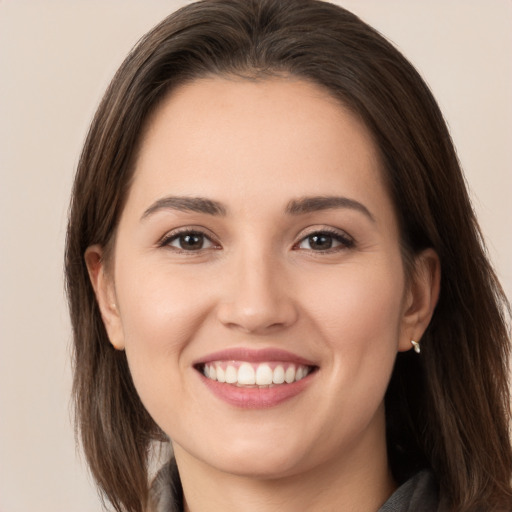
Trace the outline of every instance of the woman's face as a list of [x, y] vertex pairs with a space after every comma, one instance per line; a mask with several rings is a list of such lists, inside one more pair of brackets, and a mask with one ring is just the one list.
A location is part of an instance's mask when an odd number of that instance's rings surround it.
[[372, 139], [362, 123], [320, 88], [307, 82], [282, 79], [251, 81], [210, 78], [196, 81], [173, 91], [154, 114], [144, 134], [129, 195], [118, 228], [111, 274], [100, 271], [99, 288], [103, 290], [102, 311], [112, 343], [125, 350], [134, 382], [146, 409], [173, 441], [177, 459], [238, 474], [258, 476], [289, 476], [321, 465], [369, 459], [384, 446], [383, 398], [397, 352], [411, 347], [410, 294], [405, 284], [397, 221], [379, 169], [379, 160]]

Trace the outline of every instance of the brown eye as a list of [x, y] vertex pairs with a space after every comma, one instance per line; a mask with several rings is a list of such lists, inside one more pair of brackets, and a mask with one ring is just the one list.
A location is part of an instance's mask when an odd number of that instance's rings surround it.
[[354, 244], [353, 240], [339, 233], [323, 232], [315, 232], [301, 240], [297, 247], [300, 249], [315, 251], [326, 251], [353, 247]]
[[165, 245], [184, 251], [197, 251], [213, 247], [213, 244], [210, 239], [206, 237], [203, 233], [197, 232], [183, 232], [168, 238]]
[[307, 237], [308, 244], [310, 249], [315, 250], [326, 250], [332, 248], [333, 244], [333, 237], [329, 235], [323, 234], [315, 234]]

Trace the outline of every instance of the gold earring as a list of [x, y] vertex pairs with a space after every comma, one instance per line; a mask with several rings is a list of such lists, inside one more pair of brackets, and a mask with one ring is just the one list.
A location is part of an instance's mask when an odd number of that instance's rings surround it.
[[420, 343], [413, 340], [411, 340], [411, 344], [413, 345], [414, 350], [418, 355], [421, 352]]

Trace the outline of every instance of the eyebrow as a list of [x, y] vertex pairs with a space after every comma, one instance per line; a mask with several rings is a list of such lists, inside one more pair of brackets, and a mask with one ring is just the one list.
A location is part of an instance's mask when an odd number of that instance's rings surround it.
[[171, 196], [159, 199], [153, 203], [150, 207], [146, 209], [141, 218], [142, 220], [160, 210], [174, 210], [186, 212], [194, 212], [207, 214], [211, 215], [222, 216], [226, 215], [226, 208], [219, 202], [205, 198], [199, 197]]
[[298, 215], [331, 209], [345, 208], [355, 210], [362, 213], [373, 222], [375, 222], [375, 218], [366, 206], [356, 200], [341, 196], [314, 196], [312, 197], [307, 197], [291, 200], [286, 207], [286, 213], [293, 215]]
[[[343, 208], [352, 209], [361, 212], [373, 222], [375, 222], [375, 218], [366, 206], [356, 200], [340, 196], [309, 196], [291, 200], [286, 206], [285, 213], [292, 215], [300, 215], [325, 210]], [[201, 197], [169, 196], [157, 200], [150, 207], [146, 209], [141, 218], [142, 221], [149, 216], [161, 210], [174, 210], [186, 212], [194, 212], [217, 216], [225, 216], [227, 213], [226, 207], [221, 203], [217, 201]]]

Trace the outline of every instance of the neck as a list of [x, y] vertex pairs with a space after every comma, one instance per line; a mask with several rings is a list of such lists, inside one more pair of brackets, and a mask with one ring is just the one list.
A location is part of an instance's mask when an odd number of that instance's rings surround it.
[[184, 493], [185, 512], [196, 512], [206, 510], [228, 512], [243, 510], [247, 512], [294, 512], [298, 510], [317, 512], [328, 510], [349, 510], [353, 512], [377, 511], [392, 493], [396, 487], [388, 466], [384, 429], [380, 429], [380, 436], [371, 436], [344, 453], [323, 463], [296, 473], [265, 478], [226, 473], [192, 457], [179, 446], [175, 445], [174, 449]]

